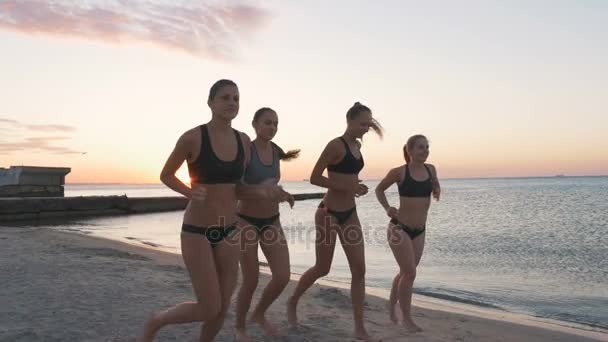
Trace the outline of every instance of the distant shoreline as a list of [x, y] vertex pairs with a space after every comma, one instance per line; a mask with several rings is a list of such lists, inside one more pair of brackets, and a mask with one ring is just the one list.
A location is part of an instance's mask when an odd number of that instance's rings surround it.
[[[607, 175], [565, 175], [543, 176], [512, 176], [490, 177], [462, 177], [442, 178], [442, 180], [486, 180], [509, 179], [546, 179], [561, 178], [559, 179], [568, 178], [599, 178], [608, 177], [608, 173]], [[141, 186], [148, 185], [164, 185], [161, 183], [135, 183], [113, 182], [101, 183], [79, 182], [66, 182], [66, 185], [137, 185]], [[283, 182], [294, 182], [299, 183], [305, 181], [297, 180], [286, 180]], [[379, 181], [382, 179], [363, 179], [363, 181]]]

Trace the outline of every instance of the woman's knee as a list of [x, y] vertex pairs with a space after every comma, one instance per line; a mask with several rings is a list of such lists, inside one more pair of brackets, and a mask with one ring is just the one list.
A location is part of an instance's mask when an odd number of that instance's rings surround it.
[[404, 281], [408, 283], [413, 283], [416, 277], [416, 267], [413, 265], [401, 269], [400, 273], [401, 277], [401, 281]]
[[319, 264], [314, 266], [314, 271], [315, 275], [319, 277], [323, 277], [329, 274], [331, 265], [329, 264]]
[[400, 280], [402, 275], [401, 272], [398, 272], [395, 277], [394, 276], [393, 282], [398, 284], [398, 283]]
[[247, 276], [243, 276], [241, 287], [242, 290], [250, 291], [253, 292], [257, 288], [259, 279], [258, 277], [251, 276], [245, 277]]
[[202, 321], [208, 321], [217, 318], [221, 314], [222, 310], [222, 306], [220, 298], [216, 298], [206, 303], [197, 303], [196, 308], [196, 314], [197, 320]]
[[259, 264], [256, 259], [256, 263], [241, 263], [241, 270], [242, 280], [244, 284], [247, 283], [257, 283], [259, 276]]
[[284, 271], [280, 272], [277, 272], [272, 274], [272, 276], [271, 280], [276, 286], [281, 288], [281, 289], [287, 286], [290, 280], [290, 275], [289, 271]]
[[359, 280], [363, 280], [365, 277], [366, 269], [365, 264], [362, 263], [357, 265], [353, 265], [351, 268], [351, 272], [353, 281]]

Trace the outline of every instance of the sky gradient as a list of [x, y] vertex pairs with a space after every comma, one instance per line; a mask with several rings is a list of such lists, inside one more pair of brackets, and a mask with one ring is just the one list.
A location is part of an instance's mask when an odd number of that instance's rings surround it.
[[383, 141], [369, 133], [362, 144], [366, 163], [362, 179], [380, 178], [391, 168], [403, 163], [401, 148], [409, 136], [420, 132], [428, 136], [432, 147], [429, 161], [437, 166], [440, 177], [495, 177], [499, 176], [608, 175], [608, 1], [428, 1], [423, 3], [406, 1], [338, 1], [196, 1], [81, 1], [30, 1], [0, 0], [0, 167], [16, 165], [71, 166], [67, 182], [157, 183], [160, 169], [182, 132], [210, 120], [206, 99], [210, 85], [220, 77], [236, 80], [241, 94], [241, 110], [233, 126], [255, 137], [250, 122], [255, 110], [265, 105], [274, 108], [279, 114], [279, 132], [274, 140], [285, 149], [302, 148], [302, 158], [282, 165], [284, 180], [306, 179], [326, 142], [344, 132], [346, 111], [356, 100], [368, 105], [387, 131]]

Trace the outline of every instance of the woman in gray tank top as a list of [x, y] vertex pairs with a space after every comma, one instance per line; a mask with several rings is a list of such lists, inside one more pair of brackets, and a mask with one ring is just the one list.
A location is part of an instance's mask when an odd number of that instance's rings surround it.
[[[238, 223], [241, 228], [241, 257], [240, 261], [243, 280], [237, 297], [236, 316], [236, 341], [252, 341], [246, 331], [246, 316], [250, 306], [253, 295], [257, 286], [259, 273], [258, 254], [259, 245], [267, 260], [271, 270], [272, 276], [251, 316], [250, 321], [259, 324], [266, 335], [275, 336], [279, 334], [277, 330], [270, 322], [266, 321], [265, 312], [279, 295], [288, 283], [290, 278], [290, 266], [288, 249], [279, 218], [279, 203], [275, 201], [241, 201], [238, 208]], [[280, 179], [280, 161], [285, 161], [297, 158], [300, 151], [296, 150], [285, 152], [278, 146], [271, 141], [277, 131], [278, 117], [275, 111], [266, 107], [258, 110], [254, 115], [252, 124], [256, 132], [256, 138], [252, 141], [250, 162], [246, 167], [243, 179], [247, 185], [276, 185]]]

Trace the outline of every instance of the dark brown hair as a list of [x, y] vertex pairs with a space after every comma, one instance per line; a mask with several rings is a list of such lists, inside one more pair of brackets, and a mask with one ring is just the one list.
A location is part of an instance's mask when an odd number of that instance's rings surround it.
[[[273, 145], [278, 149], [279, 155], [280, 160], [285, 161], [289, 161], [298, 158], [301, 151], [298, 149], [294, 150], [290, 150], [286, 152], [280, 147], [273, 143]], [[276, 112], [272, 108], [266, 107], [262, 107], [255, 112], [253, 118], [252, 123], [256, 123], [266, 111], [272, 112], [276, 114]]]
[[217, 94], [223, 87], [228, 86], [233, 86], [237, 87], [236, 83], [234, 81], [226, 79], [220, 79], [214, 83], [210, 89], [209, 93], [208, 100], [213, 100]]

